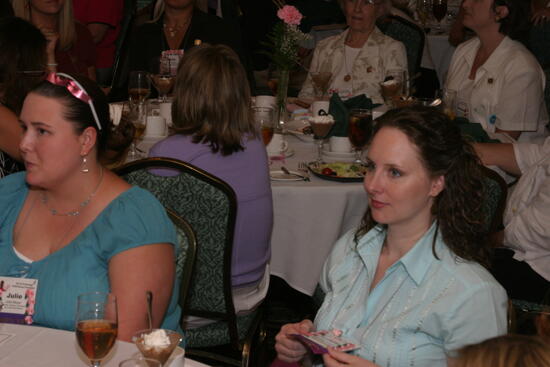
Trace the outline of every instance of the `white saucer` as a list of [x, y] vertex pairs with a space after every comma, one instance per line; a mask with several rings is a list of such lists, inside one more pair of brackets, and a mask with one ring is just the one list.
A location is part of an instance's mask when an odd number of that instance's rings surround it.
[[281, 157], [285, 158], [293, 156], [295, 153], [295, 151], [291, 148], [289, 148], [285, 151], [280, 153], [270, 152], [268, 150], [268, 155], [270, 158], [277, 157], [277, 158]]
[[301, 181], [304, 179], [303, 178], [296, 176], [297, 175], [303, 175], [299, 173], [300, 172], [290, 170], [289, 172], [292, 173], [297, 174], [295, 175], [290, 174], [287, 174], [280, 170], [273, 170], [275, 171], [270, 171], [270, 176], [271, 180], [276, 181]]

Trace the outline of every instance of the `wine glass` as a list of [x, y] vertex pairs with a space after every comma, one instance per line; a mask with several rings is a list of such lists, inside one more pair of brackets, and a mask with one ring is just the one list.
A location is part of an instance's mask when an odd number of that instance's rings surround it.
[[175, 76], [171, 75], [170, 63], [170, 59], [165, 57], [160, 57], [155, 63], [155, 68], [154, 72], [150, 75], [151, 81], [153, 85], [158, 92], [160, 102], [162, 103], [167, 102], [167, 96], [172, 89], [175, 81]]
[[316, 98], [323, 99], [328, 90], [332, 76], [332, 72], [321, 71], [319, 72], [312, 72], [311, 75], [312, 83], [314, 88], [315, 96]]
[[132, 104], [137, 105], [144, 105], [145, 100], [147, 99], [150, 93], [151, 87], [150, 79], [146, 71], [131, 71], [129, 77], [129, 83], [128, 87], [129, 99]]
[[145, 131], [146, 127], [146, 119], [147, 119], [145, 106], [141, 107], [137, 105], [130, 103], [128, 109], [129, 111], [127, 116], [129, 121], [133, 124], [134, 128], [134, 136], [127, 155], [127, 161], [131, 161], [142, 158], [143, 154], [137, 148], [137, 143], [142, 137]]
[[92, 367], [99, 367], [102, 359], [109, 353], [116, 341], [118, 320], [117, 313], [117, 303], [115, 295], [110, 293], [94, 292], [79, 295], [77, 299], [76, 324], [76, 335], [77, 341], [82, 351], [89, 359]]
[[354, 163], [362, 165], [361, 154], [364, 147], [370, 139], [372, 132], [372, 127], [373, 123], [372, 116], [372, 110], [368, 109], [351, 109], [349, 115], [348, 137], [355, 150], [356, 157]]
[[426, 29], [426, 26], [431, 13], [431, 0], [417, 0], [417, 4], [416, 13], [421, 24], [424, 29]]
[[314, 116], [309, 118], [309, 123], [312, 129], [314, 135], [314, 139], [317, 141], [318, 147], [318, 156], [316, 161], [319, 164], [323, 162], [322, 157], [322, 152], [323, 148], [324, 140], [330, 132], [335, 122], [331, 115], [325, 115], [321, 116]]
[[119, 367], [162, 367], [162, 364], [158, 361], [148, 358], [130, 358], [132, 359], [127, 359], [119, 363]]
[[447, 12], [447, 0], [431, 0], [433, 1], [432, 6], [433, 14], [437, 21], [436, 33], [440, 34], [444, 32], [442, 32], [441, 23], [442, 19], [444, 18]]
[[274, 132], [273, 113], [273, 109], [269, 107], [252, 107], [253, 120], [260, 129], [263, 141], [265, 146], [269, 144], [272, 139]]
[[161, 366], [164, 366], [178, 345], [184, 338], [178, 333], [174, 331], [165, 329], [148, 329], [139, 331], [133, 336], [132, 340], [145, 358], [149, 358], [154, 360], [160, 362]]

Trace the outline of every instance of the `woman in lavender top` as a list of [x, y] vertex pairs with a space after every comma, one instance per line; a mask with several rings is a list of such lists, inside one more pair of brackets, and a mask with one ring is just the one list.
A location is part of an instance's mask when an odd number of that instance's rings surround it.
[[[214, 175], [228, 183], [236, 193], [238, 206], [233, 247], [232, 274], [233, 296], [237, 312], [252, 310], [266, 295], [269, 276], [267, 265], [270, 255], [270, 237], [272, 225], [272, 200], [266, 151], [251, 117], [249, 108], [250, 94], [245, 72], [237, 56], [229, 47], [220, 45], [215, 46], [203, 45], [187, 52], [179, 68], [175, 86], [172, 114], [176, 134], [156, 144], [150, 151], [150, 156], [170, 157], [188, 162]], [[155, 173], [169, 175], [173, 172], [165, 170]]]

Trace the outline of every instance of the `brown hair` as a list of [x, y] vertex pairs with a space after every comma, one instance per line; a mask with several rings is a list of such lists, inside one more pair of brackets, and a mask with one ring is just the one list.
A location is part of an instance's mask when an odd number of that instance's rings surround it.
[[[419, 106], [390, 110], [380, 118], [373, 131], [373, 138], [379, 130], [385, 127], [398, 129], [417, 147], [422, 163], [432, 177], [443, 175], [445, 179], [445, 187], [435, 199], [431, 211], [437, 222], [437, 229], [436, 233], [440, 231], [444, 241], [454, 254], [466, 260], [475, 261], [488, 267], [491, 249], [486, 238], [486, 228], [483, 207], [483, 185], [480, 162], [470, 143], [463, 138], [457, 125], [444, 114], [434, 108]], [[360, 227], [355, 235], [355, 242], [378, 224], [372, 217], [369, 209], [367, 209]], [[437, 259], [435, 251], [435, 241], [437, 236], [434, 236], [434, 255]]]
[[209, 145], [213, 153], [220, 152], [225, 156], [244, 149], [242, 142], [243, 138], [257, 137], [258, 133], [250, 114], [250, 92], [245, 71], [237, 55], [228, 47], [224, 45], [209, 46], [204, 44], [187, 51], [178, 69], [174, 91], [174, 102], [172, 106], [172, 112], [174, 131], [180, 134], [193, 136], [192, 141]]
[[[76, 41], [77, 37], [73, 12], [72, 0], [65, 0], [63, 6], [58, 14], [58, 30], [59, 34], [58, 49], [65, 51], [70, 49]], [[31, 0], [18, 0], [12, 1], [12, 5], [15, 15], [31, 22]]]
[[451, 364], [452, 367], [550, 367], [550, 346], [545, 340], [535, 336], [515, 335], [511, 334], [489, 339], [477, 344], [466, 346], [460, 349], [457, 357]]

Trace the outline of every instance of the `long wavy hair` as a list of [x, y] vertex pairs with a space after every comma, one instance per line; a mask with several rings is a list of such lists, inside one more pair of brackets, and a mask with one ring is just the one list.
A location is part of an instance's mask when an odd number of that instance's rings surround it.
[[[445, 182], [444, 188], [435, 199], [431, 211], [437, 222], [437, 228], [433, 243], [433, 251], [436, 258], [435, 245], [437, 233], [441, 232], [443, 240], [455, 255], [466, 260], [475, 261], [485, 266], [489, 266], [490, 247], [487, 241], [486, 221], [483, 209], [483, 192], [482, 167], [470, 143], [463, 138], [457, 126], [444, 114], [434, 108], [418, 106], [392, 110], [381, 117], [373, 129], [373, 139], [381, 128], [394, 128], [404, 133], [413, 144], [417, 147], [421, 161], [431, 177], [444, 176]], [[368, 208], [364, 216], [360, 227], [355, 234], [356, 242], [371, 229], [378, 225]]]
[[[66, 51], [70, 49], [76, 41], [77, 37], [75, 27], [75, 21], [73, 11], [72, 0], [65, 0], [63, 6], [58, 14], [58, 26], [59, 38], [57, 46], [58, 50]], [[12, 0], [12, 5], [15, 15], [32, 23], [31, 14], [32, 0]]]

